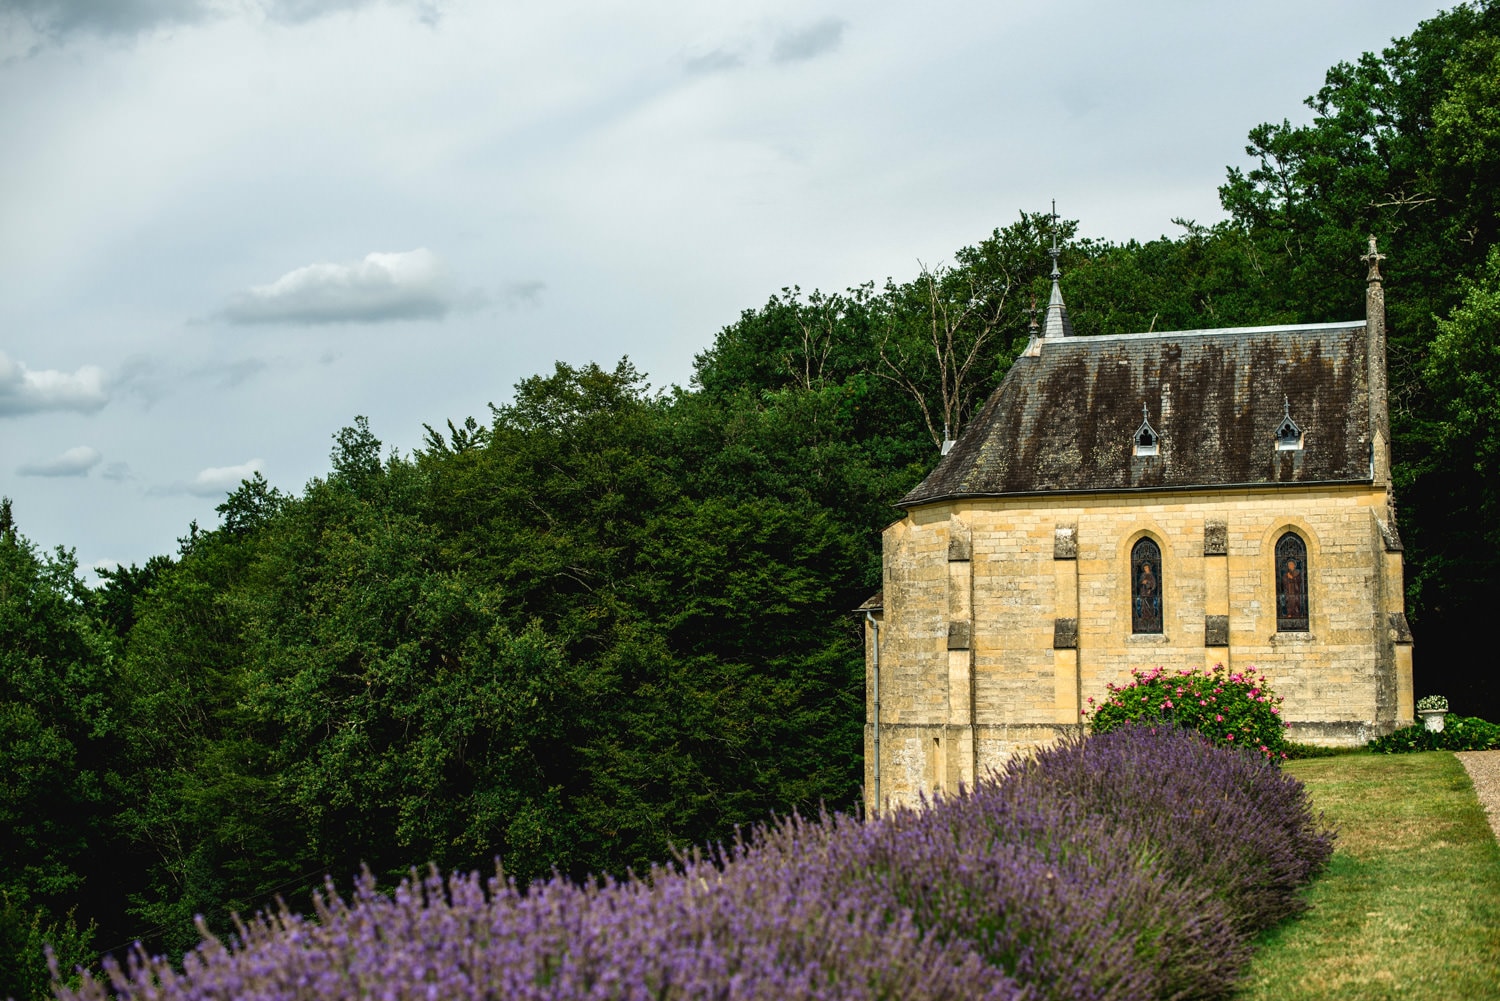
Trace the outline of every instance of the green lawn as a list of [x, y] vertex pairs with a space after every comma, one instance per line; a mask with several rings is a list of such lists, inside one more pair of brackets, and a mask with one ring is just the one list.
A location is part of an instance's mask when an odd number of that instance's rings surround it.
[[1310, 912], [1273, 930], [1262, 938], [1240, 996], [1247, 1001], [1296, 1001], [1300, 999], [1500, 999], [1500, 853], [1462, 765], [1449, 751], [1399, 755], [1356, 754], [1289, 762], [1285, 770], [1307, 783], [1315, 804], [1338, 828], [1337, 850], [1328, 871], [1308, 890]]

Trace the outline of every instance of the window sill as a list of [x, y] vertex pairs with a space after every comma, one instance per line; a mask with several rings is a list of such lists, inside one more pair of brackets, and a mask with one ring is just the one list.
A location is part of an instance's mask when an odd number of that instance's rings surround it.
[[1169, 644], [1168, 636], [1164, 633], [1133, 633], [1126, 636], [1126, 644], [1153, 646], [1160, 645], [1164, 646]]

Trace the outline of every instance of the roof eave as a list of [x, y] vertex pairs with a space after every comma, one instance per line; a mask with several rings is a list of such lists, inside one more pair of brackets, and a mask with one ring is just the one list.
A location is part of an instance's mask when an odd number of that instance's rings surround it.
[[958, 500], [1125, 494], [1196, 492], [1224, 490], [1276, 489], [1304, 487], [1351, 486], [1368, 486], [1374, 483], [1373, 477], [1362, 478], [1284, 481], [1257, 481], [1217, 484], [1193, 484], [1103, 488], [1097, 487], [1005, 492], [957, 492], [912, 500], [909, 495], [893, 505], [904, 512], [922, 506]]

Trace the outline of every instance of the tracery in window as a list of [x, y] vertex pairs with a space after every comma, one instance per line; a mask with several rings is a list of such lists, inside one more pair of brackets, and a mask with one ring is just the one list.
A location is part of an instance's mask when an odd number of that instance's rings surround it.
[[1132, 627], [1134, 633], [1163, 633], [1162, 570], [1160, 548], [1151, 538], [1142, 538], [1132, 547], [1131, 560]]
[[1306, 545], [1296, 533], [1286, 532], [1278, 541], [1275, 548], [1275, 563], [1277, 626], [1278, 631], [1307, 631], [1309, 627], [1309, 612]]

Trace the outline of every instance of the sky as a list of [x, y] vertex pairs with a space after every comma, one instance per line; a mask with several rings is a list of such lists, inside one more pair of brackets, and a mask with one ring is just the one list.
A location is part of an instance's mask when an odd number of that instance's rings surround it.
[[656, 386], [689, 385], [694, 359], [722, 328], [784, 286], [831, 289], [913, 275], [1053, 199], [1084, 235], [1118, 241], [1179, 234], [1172, 219], [1220, 220], [1217, 190], [1229, 165], [1246, 166], [1246, 132], [1261, 121], [1302, 120], [1327, 68], [1405, 35], [1440, 7], [1410, 0], [1263, 0], [1251, 5], [1181, 0], [1010, 2], [599, 2], [501, 3], [494, 0], [0, 0], [0, 494], [12, 498], [18, 529], [40, 548], [71, 547], [84, 568], [171, 554], [193, 520], [212, 528], [225, 493], [255, 471], [292, 494], [328, 469], [332, 435], [362, 414], [388, 449], [409, 453], [430, 425], [487, 417], [521, 379], [567, 363], [633, 361]]

